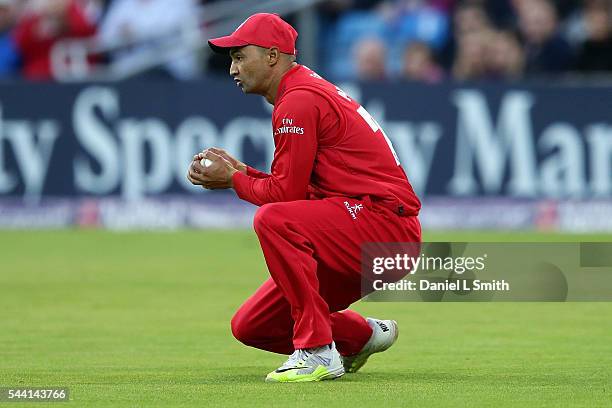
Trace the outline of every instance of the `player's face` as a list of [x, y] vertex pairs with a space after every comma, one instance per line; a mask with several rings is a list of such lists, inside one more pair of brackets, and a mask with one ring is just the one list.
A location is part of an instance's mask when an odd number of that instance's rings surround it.
[[265, 53], [258, 47], [249, 45], [244, 47], [230, 49], [231, 64], [230, 69], [230, 74], [234, 79], [236, 85], [240, 87], [244, 93], [251, 93], [262, 94], [266, 91], [265, 87], [267, 75], [267, 71], [270, 67], [266, 64]]

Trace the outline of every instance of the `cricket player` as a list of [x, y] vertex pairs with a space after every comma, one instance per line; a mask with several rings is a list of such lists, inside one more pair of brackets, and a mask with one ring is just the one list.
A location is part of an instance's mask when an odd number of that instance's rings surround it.
[[221, 148], [209, 148], [195, 156], [188, 170], [188, 180], [209, 189], [234, 189], [239, 198], [259, 206], [254, 219], [254, 225], [271, 277], [239, 309], [231, 321], [232, 334], [244, 344], [267, 351], [290, 355], [287, 361], [265, 378], [268, 382], [305, 382], [333, 379], [360, 369], [371, 354], [387, 350], [397, 339], [398, 329], [395, 321], [366, 318], [346, 308], [361, 298], [360, 245], [367, 242], [421, 242], [421, 228], [417, 217], [420, 204], [384, 131], [363, 107], [340, 89], [296, 61], [296, 30], [277, 15], [263, 13], [250, 16], [231, 35], [208, 40], [214, 52], [228, 53], [231, 58], [230, 75], [242, 92], [262, 95], [274, 108], [272, 116], [275, 150], [270, 174], [254, 169], [239, 161]]

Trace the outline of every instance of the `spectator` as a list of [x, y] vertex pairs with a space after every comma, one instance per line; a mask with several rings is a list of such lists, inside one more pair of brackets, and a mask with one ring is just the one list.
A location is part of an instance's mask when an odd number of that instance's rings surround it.
[[415, 41], [424, 43], [433, 50], [440, 50], [446, 45], [448, 38], [449, 22], [448, 16], [444, 8], [450, 5], [443, 2], [434, 2], [430, 0], [397, 0], [384, 3], [379, 12], [385, 22], [387, 29], [384, 37], [389, 48], [387, 60], [387, 71], [394, 76], [401, 75], [403, 56], [406, 47]]
[[[191, 0], [115, 0], [110, 6], [106, 15], [101, 24], [99, 39], [100, 44], [105, 47], [122, 46], [118, 50], [112, 53], [111, 58], [118, 73], [129, 72], [137, 68], [143, 61], [158, 53], [168, 51], [168, 39], [173, 41], [172, 47], [180, 48], [183, 44], [182, 34], [191, 30], [196, 30], [198, 26], [198, 11], [195, 1]], [[152, 71], [152, 75], [187, 79], [197, 76], [200, 71], [199, 63], [196, 54], [187, 52], [167, 63], [159, 70]]]
[[517, 9], [519, 20], [519, 26], [523, 38], [526, 54], [526, 72], [532, 74], [561, 72], [569, 68], [572, 56], [570, 46], [558, 33], [558, 25], [556, 12], [549, 0], [537, 0], [518, 2]]
[[506, 31], [499, 31], [492, 34], [490, 40], [487, 45], [486, 55], [487, 73], [489, 77], [503, 79], [517, 79], [521, 77], [523, 73], [525, 62], [525, 57], [520, 43], [518, 39], [513, 33]]
[[440, 82], [443, 78], [443, 71], [435, 61], [430, 48], [425, 43], [419, 42], [414, 42], [406, 48], [403, 57], [403, 62], [401, 74], [403, 78], [411, 80], [431, 83]]
[[15, 12], [16, 14], [14, 0], [0, 0], [0, 77], [10, 76], [18, 71], [19, 55], [11, 31], [15, 23]]
[[381, 80], [386, 78], [386, 68], [387, 46], [383, 41], [375, 37], [372, 37], [363, 39], [355, 44], [354, 49], [354, 58], [357, 78], [361, 80]]
[[84, 38], [89, 37], [95, 34], [96, 28], [86, 17], [77, 0], [44, 0], [35, 2], [17, 24], [14, 37], [23, 61], [23, 75], [29, 79], [44, 80], [53, 78], [51, 58], [52, 48], [60, 41], [65, 39]]
[[[400, 74], [403, 55], [406, 46], [415, 41], [424, 42], [434, 49], [442, 48], [447, 39], [448, 21], [446, 13], [435, 7], [427, 0], [394, 0], [396, 1], [379, 2], [378, 6], [370, 10], [348, 11], [339, 18], [334, 30], [327, 30], [332, 45], [326, 48], [334, 51], [325, 55], [329, 62], [329, 75], [337, 79], [350, 79], [355, 77], [356, 70], [352, 67], [347, 71], [345, 64], [346, 59], [357, 55], [347, 55], [346, 50], [354, 50], [357, 43], [365, 39], [375, 37], [380, 39], [384, 44], [386, 57], [385, 70], [386, 75], [396, 76]], [[449, 2], [442, 0], [437, 5], [442, 7]]]
[[481, 5], [475, 2], [468, 2], [460, 5], [455, 12], [453, 19], [454, 23], [454, 32], [456, 37], [469, 33], [476, 32], [480, 32], [488, 30], [491, 28], [491, 23], [485, 11]]
[[491, 31], [474, 31], [463, 34], [459, 38], [456, 57], [452, 69], [453, 77], [460, 80], [474, 80], [483, 78], [487, 74], [486, 57], [486, 45], [491, 35]]
[[453, 36], [450, 38], [440, 56], [441, 64], [448, 69], [451, 69], [457, 57], [458, 49], [462, 37], [470, 33], [482, 33], [491, 30], [491, 23], [484, 9], [479, 3], [473, 1], [469, 2], [461, 3], [456, 9], [453, 15]]
[[608, 71], [612, 70], [612, 44], [610, 5], [605, 1], [596, 1], [588, 4], [584, 14], [584, 20], [586, 28], [587, 38], [580, 48], [577, 60], [577, 69], [581, 71]]

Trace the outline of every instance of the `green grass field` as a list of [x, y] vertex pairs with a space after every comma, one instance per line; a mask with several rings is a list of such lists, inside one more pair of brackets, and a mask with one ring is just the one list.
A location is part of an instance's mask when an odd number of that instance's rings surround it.
[[[612, 406], [612, 303], [358, 303], [354, 308], [367, 315], [399, 320], [401, 334], [397, 344], [387, 352], [374, 356], [362, 371], [336, 381], [311, 384], [264, 384], [264, 376], [283, 362], [285, 357], [244, 347], [232, 338], [228, 323], [235, 309], [268, 275], [253, 232], [192, 231], [161, 233], [123, 233], [76, 231], [0, 232], [0, 386], [68, 386], [71, 391], [71, 407], [311, 407], [538, 406]], [[442, 233], [425, 235], [427, 240], [517, 241], [590, 240], [612, 241], [612, 236], [580, 236], [531, 234]], [[29, 406], [1, 402], [0, 406]]]

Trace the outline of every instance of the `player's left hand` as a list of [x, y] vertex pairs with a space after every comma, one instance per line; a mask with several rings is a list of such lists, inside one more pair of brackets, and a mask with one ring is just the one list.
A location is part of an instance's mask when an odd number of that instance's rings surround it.
[[[189, 166], [187, 178], [193, 185], [200, 185], [208, 190], [233, 188], [232, 176], [238, 170], [233, 167], [231, 163], [219, 155], [210, 151], [206, 151], [194, 156], [193, 160]], [[201, 163], [201, 159], [208, 159], [212, 162], [209, 167], [204, 167]]]

